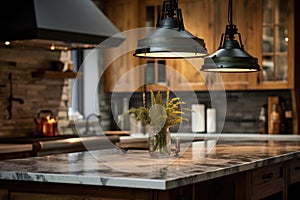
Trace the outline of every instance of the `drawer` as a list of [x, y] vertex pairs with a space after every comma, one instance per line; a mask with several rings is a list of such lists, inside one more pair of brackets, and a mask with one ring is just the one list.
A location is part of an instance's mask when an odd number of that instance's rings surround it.
[[288, 183], [292, 184], [298, 182], [300, 182], [300, 158], [296, 159], [290, 161], [289, 172], [290, 172], [289, 174], [289, 178], [290, 182]]
[[273, 165], [267, 166], [251, 171], [251, 179], [252, 191], [251, 191], [253, 199], [258, 199], [263, 198], [270, 195], [275, 194], [284, 190], [284, 174], [285, 172], [283, 164], [277, 164]]

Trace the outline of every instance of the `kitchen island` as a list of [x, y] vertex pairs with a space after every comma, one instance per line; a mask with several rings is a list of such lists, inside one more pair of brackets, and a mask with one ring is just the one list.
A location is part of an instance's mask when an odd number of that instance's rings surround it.
[[32, 158], [9, 160], [0, 162], [0, 199], [113, 199], [247, 199], [262, 199], [266, 197], [273, 199], [292, 199], [292, 195], [300, 188], [300, 141], [284, 141], [270, 139], [261, 141], [219, 141], [207, 154], [203, 154], [214, 141], [212, 140], [194, 142], [178, 156], [173, 155], [167, 159], [158, 159], [150, 158], [146, 150], [131, 150], [126, 152], [116, 149], [110, 149]]

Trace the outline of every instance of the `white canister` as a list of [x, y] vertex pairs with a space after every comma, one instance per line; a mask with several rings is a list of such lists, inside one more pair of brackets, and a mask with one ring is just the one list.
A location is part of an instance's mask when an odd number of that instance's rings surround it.
[[208, 108], [206, 111], [206, 124], [207, 132], [210, 133], [216, 132], [216, 109], [212, 108]]
[[191, 123], [192, 127], [192, 132], [204, 132], [205, 130], [205, 105], [203, 104], [192, 104], [191, 109], [193, 110], [192, 114], [191, 118], [192, 117]]

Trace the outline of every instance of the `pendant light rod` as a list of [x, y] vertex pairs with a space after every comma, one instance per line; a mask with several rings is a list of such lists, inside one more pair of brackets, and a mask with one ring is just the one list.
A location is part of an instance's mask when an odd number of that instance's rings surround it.
[[228, 3], [228, 21], [229, 25], [230, 25], [234, 24], [232, 22], [233, 17], [232, 16], [232, 0], [229, 0]]

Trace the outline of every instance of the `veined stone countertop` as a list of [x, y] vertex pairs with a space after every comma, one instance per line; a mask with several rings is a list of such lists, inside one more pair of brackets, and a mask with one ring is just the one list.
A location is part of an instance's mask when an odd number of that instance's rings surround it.
[[31, 158], [8, 160], [0, 162], [0, 180], [11, 180], [75, 184], [138, 188], [144, 188], [164, 190], [199, 182], [232, 174], [295, 158], [300, 157], [300, 141], [280, 141], [276, 140], [258, 141], [227, 141], [223, 142], [219, 140], [217, 144], [214, 140], [194, 142], [189, 147], [182, 144], [182, 151], [179, 157], [173, 155], [169, 158], [164, 158], [158, 159], [150, 158], [147, 151], [139, 150], [133, 150], [125, 152], [115, 149], [101, 150]]

